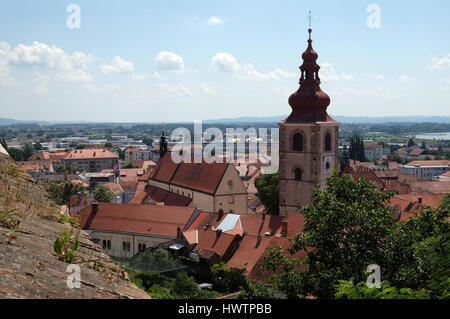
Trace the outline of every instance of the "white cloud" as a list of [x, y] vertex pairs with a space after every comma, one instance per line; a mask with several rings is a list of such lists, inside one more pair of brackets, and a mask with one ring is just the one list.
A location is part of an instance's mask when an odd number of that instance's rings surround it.
[[172, 52], [166, 51], [162, 51], [156, 56], [155, 61], [154, 61], [158, 69], [162, 70], [166, 70], [182, 72], [184, 69], [184, 62], [182, 57]]
[[100, 93], [104, 92], [108, 90], [113, 90], [118, 88], [118, 86], [113, 84], [102, 86], [98, 86], [91, 83], [84, 86], [82, 87], [92, 92], [93, 93]]
[[92, 80], [92, 78], [89, 73], [88, 73], [83, 70], [77, 69], [79, 70], [73, 70], [66, 73], [60, 75], [59, 78], [65, 80], [79, 82], [91, 82]]
[[245, 80], [254, 80], [258, 81], [269, 80], [280, 80], [280, 77], [290, 78], [295, 76], [295, 73], [291, 73], [278, 69], [264, 73], [257, 70], [253, 65], [249, 63], [245, 65], [240, 65], [234, 56], [228, 53], [220, 52], [211, 58], [211, 63], [214, 68], [223, 72], [232, 73], [240, 79]]
[[148, 75], [146, 74], [139, 74], [133, 73], [131, 76], [132, 79], [135, 80], [144, 80], [148, 78]]
[[440, 58], [433, 57], [431, 61], [430, 66], [433, 69], [439, 69], [450, 68], [450, 54], [447, 54], [447, 55], [439, 59]]
[[232, 73], [237, 71], [239, 67], [239, 65], [235, 57], [232, 55], [228, 53], [220, 52], [215, 55], [211, 60], [213, 67], [219, 70], [224, 72], [228, 72]]
[[216, 16], [212, 16], [208, 18], [206, 22], [209, 25], [211, 25], [224, 24], [224, 21], [220, 18]]
[[165, 80], [166, 78], [161, 75], [157, 72], [154, 72], [152, 76], [156, 79], [161, 80]]
[[402, 82], [408, 83], [409, 82], [412, 80], [411, 78], [405, 75], [400, 75], [398, 79]]
[[[78, 51], [71, 55], [67, 53], [60, 48], [35, 41], [30, 45], [18, 44], [15, 48], [11, 49], [11, 47], [8, 43], [0, 42], [0, 73], [5, 73], [5, 68], [9, 65], [31, 66], [38, 67], [44, 70], [56, 71], [59, 79], [78, 81], [92, 81], [91, 77], [87, 72], [88, 64], [92, 62], [93, 58], [91, 55]], [[47, 91], [39, 87], [36, 91], [41, 94]]]
[[2, 51], [6, 49], [6, 53], [8, 57], [8, 61], [13, 64], [24, 65], [35, 65], [51, 69], [60, 70], [71, 70], [79, 68], [83, 69], [87, 69], [88, 64], [92, 61], [92, 56], [89, 55], [82, 52], [76, 52], [70, 55], [61, 49], [55, 46], [51, 46], [34, 40], [33, 45], [29, 46], [22, 44], [17, 45], [14, 49], [10, 50], [4, 46], [2, 47]]
[[278, 76], [288, 78], [292, 78], [296, 76], [296, 73], [285, 72], [285, 71], [278, 69], [277, 69], [274, 71]]
[[203, 95], [212, 95], [216, 93], [215, 89], [204, 83], [202, 83], [199, 88], [199, 93]]
[[168, 95], [186, 96], [190, 96], [193, 94], [192, 93], [188, 88], [183, 85], [171, 86], [163, 84], [158, 84], [158, 88], [163, 94]]
[[320, 79], [321, 79], [326, 82], [330, 82], [337, 81], [339, 80], [339, 76], [336, 73], [334, 68], [331, 63], [327, 62], [324, 62], [321, 67], [319, 74]]
[[378, 74], [368, 74], [369, 77], [375, 79], [379, 80], [383, 80], [386, 78], [382, 75]]
[[134, 67], [132, 62], [124, 60], [118, 56], [115, 56], [111, 62], [112, 63], [108, 64], [100, 65], [99, 69], [100, 69], [102, 73], [106, 74], [113, 73], [119, 73], [132, 72], [134, 71]]
[[347, 74], [342, 73], [344, 74], [341, 74], [341, 78], [344, 80], [349, 81], [353, 81], [354, 79], [355, 78], [351, 75]]

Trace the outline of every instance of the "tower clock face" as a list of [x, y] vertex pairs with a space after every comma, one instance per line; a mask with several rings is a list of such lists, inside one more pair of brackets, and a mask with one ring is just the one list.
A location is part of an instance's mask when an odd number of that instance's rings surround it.
[[324, 159], [324, 167], [323, 169], [325, 174], [329, 174], [333, 168], [333, 158], [330, 156], [326, 156]]

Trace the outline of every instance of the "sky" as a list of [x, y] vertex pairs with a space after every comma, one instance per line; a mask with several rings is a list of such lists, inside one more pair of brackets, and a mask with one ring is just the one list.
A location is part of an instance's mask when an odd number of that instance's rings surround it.
[[308, 12], [312, 12], [313, 46], [319, 57], [321, 87], [331, 98], [328, 114], [345, 116], [450, 115], [450, 1], [362, 0], [333, 1], [271, 0], [155, 0], [151, 1], [57, 0], [0, 0], [0, 117], [24, 120], [118, 122], [176, 122], [247, 116], [269, 116], [289, 114], [291, 109], [287, 102], [289, 95], [297, 90], [301, 55], [307, 46]]

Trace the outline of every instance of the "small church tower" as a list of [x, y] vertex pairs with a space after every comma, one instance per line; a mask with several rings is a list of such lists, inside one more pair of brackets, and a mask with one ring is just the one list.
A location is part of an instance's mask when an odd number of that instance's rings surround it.
[[168, 149], [168, 144], [166, 136], [165, 138], [164, 129], [162, 132], [162, 137], [161, 135], [159, 144], [160, 148], [159, 150], [160, 154], [160, 158], [161, 158], [166, 154]]
[[300, 208], [310, 203], [313, 187], [317, 185], [323, 190], [326, 186], [326, 179], [332, 175], [332, 170], [338, 167], [338, 143], [339, 123], [331, 118], [327, 113], [327, 108], [330, 103], [330, 97], [320, 89], [319, 67], [316, 61], [319, 55], [312, 49], [311, 28], [309, 28], [308, 47], [302, 55], [303, 63], [300, 67], [301, 74], [299, 84], [299, 89], [290, 96], [288, 102], [292, 109], [291, 113], [286, 119], [279, 123], [280, 135], [280, 161], [279, 165], [280, 181], [279, 193], [280, 215], [285, 216], [290, 212], [298, 212]]

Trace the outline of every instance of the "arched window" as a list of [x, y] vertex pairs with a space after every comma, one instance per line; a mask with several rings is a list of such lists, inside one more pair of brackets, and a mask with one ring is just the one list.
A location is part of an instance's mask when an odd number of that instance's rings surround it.
[[106, 240], [103, 240], [102, 245], [103, 249], [106, 249]]
[[130, 252], [130, 242], [127, 242], [126, 247], [128, 252], [129, 250]]
[[126, 246], [127, 246], [125, 241], [123, 241], [123, 250], [126, 251]]
[[331, 151], [331, 135], [330, 133], [326, 133], [325, 138], [325, 151]]
[[109, 239], [107, 242], [107, 249], [110, 250], [111, 248], [111, 242]]
[[140, 243], [138, 245], [138, 251], [142, 251], [142, 247]]
[[295, 171], [295, 180], [300, 181], [302, 180], [302, 173], [301, 168], [296, 168]]
[[300, 133], [295, 133], [293, 137], [293, 151], [303, 151], [303, 135]]

